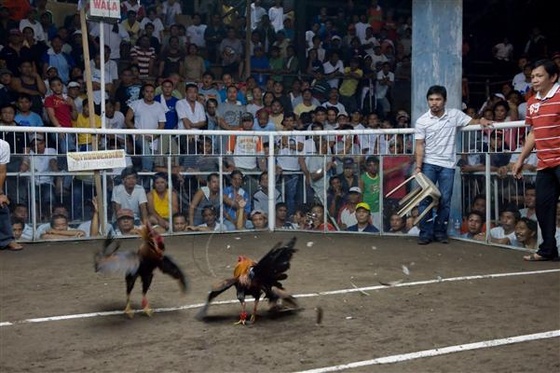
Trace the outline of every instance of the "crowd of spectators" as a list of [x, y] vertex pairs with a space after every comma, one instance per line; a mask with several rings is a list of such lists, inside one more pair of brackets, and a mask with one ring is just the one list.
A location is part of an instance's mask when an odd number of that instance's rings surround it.
[[[331, 9], [323, 6], [310, 20], [301, 20], [293, 10], [284, 9], [282, 0], [251, 2], [250, 40], [245, 40], [246, 30], [245, 14], [184, 14], [179, 0], [153, 1], [126, 0], [121, 3], [122, 21], [104, 24], [104, 40], [100, 40], [100, 22], [88, 22], [87, 30], [82, 30], [77, 13], [67, 16], [63, 24], [55, 24], [43, 0], [16, 15], [5, 7], [0, 8], [0, 89], [1, 125], [37, 127], [36, 134], [3, 134], [15, 155], [8, 172], [26, 172], [35, 166], [38, 220], [49, 221], [50, 229], [35, 231], [36, 238], [98, 234], [98, 206], [76, 202], [94, 200], [92, 178], [65, 175], [65, 152], [126, 148], [128, 168], [114, 171], [109, 191], [112, 204], [107, 212], [116, 232], [129, 234], [148, 221], [163, 231], [229, 230], [266, 227], [268, 215], [274, 213], [278, 228], [411, 232], [406, 220], [393, 214], [403, 191], [380, 203], [380, 191], [393, 189], [410, 175], [412, 138], [406, 135], [356, 136], [283, 136], [273, 145], [263, 136], [242, 135], [242, 131], [391, 129], [410, 127], [410, 100], [412, 19], [409, 13], [399, 14], [373, 0], [365, 7]], [[473, 107], [466, 84], [463, 92], [464, 110], [474, 117], [487, 116], [496, 122], [524, 119], [526, 97], [531, 94], [528, 66], [531, 54], [518, 54], [519, 72], [481, 107]], [[511, 130], [486, 134], [468, 143], [470, 153], [492, 152], [494, 171], [504, 177], [514, 160], [507, 154], [524, 141], [521, 132]], [[101, 91], [106, 97], [105, 116], [106, 128], [153, 130], [151, 136], [115, 136], [99, 138], [85, 134], [42, 134], [41, 126], [90, 128], [90, 117], [101, 127]], [[275, 201], [276, 211], [268, 211], [266, 154], [272, 145], [277, 156]], [[234, 136], [158, 136], [158, 129], [183, 129], [240, 131]], [[30, 193], [24, 177], [7, 180], [16, 206], [28, 206]], [[481, 170], [482, 157], [463, 155], [462, 172], [475, 173]], [[497, 44], [494, 57], [509, 64], [518, 52]], [[85, 64], [90, 64], [93, 95], [87, 97], [84, 77]], [[297, 45], [296, 22], [306, 22], [305, 45]], [[70, 222], [89, 220], [88, 227], [60, 234]], [[92, 61], [84, 61], [82, 35], [86, 35]], [[172, 154], [172, 184], [168, 186], [167, 165], [165, 155]], [[389, 155], [380, 171], [378, 155]], [[28, 221], [24, 219], [22, 231], [29, 239]], [[100, 50], [103, 46], [106, 63], [101, 67]], [[67, 212], [54, 212], [59, 204], [67, 206]], [[14, 224], [22, 225], [22, 217], [14, 217]], [[560, 53], [550, 57], [560, 64]], [[105, 82], [101, 82], [101, 68], [105, 74]], [[37, 158], [31, 165], [28, 155]], [[94, 113], [87, 107], [93, 101]], [[219, 201], [221, 187], [225, 198]], [[302, 61], [299, 51], [306, 50]], [[249, 75], [245, 61], [250, 61]]]

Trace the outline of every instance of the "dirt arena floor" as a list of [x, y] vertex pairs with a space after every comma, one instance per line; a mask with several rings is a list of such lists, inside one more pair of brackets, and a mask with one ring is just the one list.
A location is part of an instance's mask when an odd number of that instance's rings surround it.
[[[175, 282], [160, 273], [156, 274], [149, 298], [156, 312], [151, 319], [139, 312], [132, 320], [124, 317], [125, 291], [124, 278], [100, 276], [93, 271], [92, 257], [102, 241], [28, 244], [23, 252], [0, 252], [0, 372], [331, 372], [560, 372], [560, 262], [527, 263], [521, 260], [522, 252], [453, 241], [449, 245], [437, 244], [418, 246], [414, 239], [399, 237], [372, 237], [342, 234], [332, 235], [296, 233], [298, 248], [285, 287], [297, 296], [303, 311], [272, 316], [263, 301], [256, 324], [249, 326], [233, 326], [240, 313], [233, 289], [221, 295], [210, 309], [207, 323], [194, 319], [212, 283], [231, 274], [238, 255], [242, 254], [257, 259], [278, 241], [290, 239], [294, 232], [182, 236], [167, 239], [168, 253], [184, 268], [191, 285], [187, 295], [181, 295]], [[132, 296], [135, 308], [140, 308], [141, 289], [138, 283]], [[124, 248], [136, 248], [140, 240], [130, 239], [123, 242]], [[323, 310], [322, 322], [317, 324], [317, 306]]]

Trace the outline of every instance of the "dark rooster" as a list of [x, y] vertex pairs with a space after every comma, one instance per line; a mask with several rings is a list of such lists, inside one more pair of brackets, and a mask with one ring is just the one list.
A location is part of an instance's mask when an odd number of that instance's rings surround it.
[[151, 316], [153, 312], [150, 306], [146, 295], [150, 287], [153, 277], [154, 270], [158, 268], [164, 273], [178, 280], [181, 290], [185, 293], [187, 286], [186, 278], [181, 270], [168, 256], [164, 254], [165, 248], [163, 238], [149, 225], [141, 228], [140, 234], [143, 241], [137, 252], [131, 251], [118, 251], [121, 242], [115, 239], [111, 234], [106, 238], [103, 248], [96, 254], [94, 259], [96, 272], [116, 274], [118, 273], [126, 275], [126, 284], [127, 302], [124, 312], [130, 318], [134, 317], [134, 312], [131, 307], [130, 300], [130, 296], [137, 278], [140, 277], [142, 281], [142, 307], [145, 314]]
[[225, 280], [215, 285], [208, 295], [206, 303], [197, 315], [197, 319], [202, 320], [205, 318], [209, 306], [213, 299], [234, 285], [237, 291], [237, 297], [241, 304], [241, 312], [239, 321], [234, 324], [241, 324], [245, 325], [247, 317], [245, 298], [246, 294], [252, 296], [255, 300], [253, 312], [250, 318], [250, 322], [255, 322], [257, 309], [260, 298], [263, 293], [271, 305], [271, 309], [278, 308], [280, 300], [294, 308], [298, 308], [296, 300], [285, 290], [280, 282], [288, 277], [286, 273], [290, 266], [290, 261], [293, 255], [297, 251], [294, 247], [297, 238], [293, 237], [287, 244], [277, 243], [260, 261], [256, 262], [246, 257], [242, 256], [238, 257], [238, 261], [234, 269], [234, 277]]

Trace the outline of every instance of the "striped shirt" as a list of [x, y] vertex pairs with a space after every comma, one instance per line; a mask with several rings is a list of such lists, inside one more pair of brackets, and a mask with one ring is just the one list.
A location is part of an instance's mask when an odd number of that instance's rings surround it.
[[560, 85], [556, 82], [547, 94], [543, 97], [538, 93], [530, 98], [527, 103], [526, 123], [531, 126], [533, 131], [538, 160], [537, 169], [540, 170], [555, 167], [560, 165]]
[[140, 77], [144, 78], [148, 77], [150, 73], [149, 69], [151, 61], [156, 59], [155, 49], [151, 46], [149, 49], [145, 50], [138, 46], [134, 46], [131, 50], [130, 55], [131, 58], [137, 58]]
[[466, 125], [473, 119], [461, 111], [456, 109], [446, 109], [444, 114], [440, 117], [431, 114], [431, 110], [424, 114], [418, 119], [415, 125], [415, 140], [424, 140], [425, 144], [424, 157], [423, 162], [430, 164], [447, 168], [454, 168], [456, 161], [456, 129]]

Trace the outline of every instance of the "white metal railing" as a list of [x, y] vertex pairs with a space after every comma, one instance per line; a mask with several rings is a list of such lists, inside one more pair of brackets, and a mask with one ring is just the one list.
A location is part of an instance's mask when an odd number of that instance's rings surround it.
[[[217, 157], [218, 172], [221, 186], [225, 186], [225, 176], [229, 173], [224, 163], [234, 155], [228, 153], [225, 145], [230, 135], [260, 136], [264, 143], [273, 144], [283, 137], [301, 136], [307, 139], [314, 137], [319, 143], [328, 142], [328, 154], [323, 155], [323, 170], [329, 161], [340, 162], [346, 157], [352, 157], [358, 165], [363, 164], [368, 156], [376, 155], [379, 159], [379, 170], [383, 170], [386, 161], [395, 156], [403, 157], [403, 162], [413, 162], [413, 129], [268, 132], [253, 131], [157, 130], [50, 128], [0, 126], [0, 134], [10, 137], [25, 135], [20, 141], [20, 148], [13, 152], [12, 158], [14, 162], [28, 156], [31, 164], [40, 160], [40, 155], [30, 156], [31, 140], [38, 132], [56, 148], [60, 148], [61, 142], [60, 134], [75, 135], [69, 148], [79, 148], [78, 134], [88, 134], [99, 140], [100, 149], [109, 144], [126, 150], [129, 155], [140, 163], [148, 158], [151, 162], [158, 158], [157, 168], [167, 172], [169, 186], [173, 185], [173, 175], [194, 179], [208, 175], [211, 171], [187, 167], [201, 157]], [[506, 147], [492, 150], [480, 146], [486, 144], [493, 133], [475, 125], [462, 128], [457, 144], [458, 159], [481, 154], [485, 160], [483, 170], [461, 175], [479, 177], [483, 181], [478, 185], [484, 187], [484, 194], [499, 197], [487, 198], [487, 221], [494, 217], [491, 212], [499, 207], [499, 199], [508, 196], [505, 186], [490, 181], [497, 179], [496, 172], [492, 172], [489, 161], [492, 155], [507, 151]], [[27, 201], [42, 202], [42, 196], [37, 196], [38, 189], [30, 187], [40, 178], [50, 176], [62, 179], [62, 189], [65, 181], [80, 180], [79, 188], [71, 184], [71, 196], [93, 195], [94, 189], [91, 179], [94, 172], [68, 172], [63, 169], [45, 172], [36, 172], [32, 166], [28, 172], [11, 169], [8, 173], [7, 191], [11, 198], [18, 200], [21, 194], [28, 193]], [[268, 195], [273, 196], [277, 178], [275, 165], [278, 155], [272, 145], [262, 157], [266, 159], [269, 174]], [[475, 191], [468, 184], [462, 186], [461, 194], [453, 196], [465, 212]], [[69, 205], [78, 212], [71, 211], [71, 216], [75, 223], [84, 218], [85, 198], [76, 198], [76, 202]], [[195, 182], [178, 189], [182, 198], [180, 206], [185, 206], [199, 184]], [[524, 122], [508, 122], [494, 125], [494, 129], [526, 132]], [[108, 190], [111, 179], [119, 178], [118, 172], [100, 171], [103, 190]], [[268, 203], [269, 219], [268, 226], [270, 230], [275, 229], [275, 200], [270, 196]], [[138, 145], [155, 135], [160, 135], [160, 145], [147, 150]], [[380, 231], [386, 234], [383, 214], [387, 214], [384, 198], [379, 198]], [[41, 219], [32, 203], [28, 203], [32, 227], [36, 228]], [[193, 140], [204, 137], [211, 137], [213, 144], [210, 151], [206, 151]], [[322, 195], [317, 198], [327, 204], [328, 177], [323, 177]], [[104, 192], [105, 223], [110, 223], [110, 202], [107, 197]], [[381, 196], [385, 196], [383, 172], [379, 172]], [[390, 149], [389, 144], [403, 142], [402, 150]], [[144, 179], [154, 173], [154, 168], [139, 173]], [[258, 176], [260, 170], [249, 171], [244, 174], [254, 177]], [[63, 165], [64, 154], [56, 154], [57, 160]], [[64, 202], [64, 189], [55, 194]], [[341, 146], [346, 141], [359, 145], [347, 147]], [[364, 143], [369, 144], [366, 152], [359, 147]], [[305, 175], [293, 172], [301, 177], [305, 184]], [[302, 188], [304, 203], [307, 194]], [[18, 187], [17, 192], [13, 190], [13, 184]], [[117, 137], [121, 142], [110, 141]], [[285, 190], [281, 182], [278, 188]], [[223, 205], [219, 216], [223, 217]], [[132, 141], [133, 136], [136, 140], [136, 147]], [[151, 186], [148, 180], [144, 187]], [[306, 155], [292, 155], [298, 158]], [[519, 145], [517, 136], [515, 146]], [[334, 142], [340, 146], [331, 146]], [[342, 170], [337, 163], [338, 171]]]

